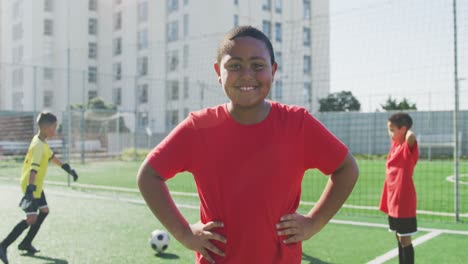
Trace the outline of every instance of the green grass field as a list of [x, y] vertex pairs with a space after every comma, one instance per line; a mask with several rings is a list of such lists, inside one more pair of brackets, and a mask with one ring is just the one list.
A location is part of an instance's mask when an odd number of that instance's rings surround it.
[[[147, 243], [150, 231], [157, 228], [163, 228], [143, 203], [136, 186], [135, 176], [140, 162], [111, 161], [73, 165], [80, 174], [79, 183], [72, 183], [72, 188], [66, 187], [66, 177], [62, 170], [52, 165], [49, 170], [46, 187], [47, 196], [51, 211], [35, 241], [35, 246], [42, 250], [37, 256], [21, 256], [16, 248], [18, 241], [9, 248], [8, 253], [11, 263], [190, 263], [194, 261], [193, 253], [173, 240], [167, 253], [157, 257]], [[383, 214], [372, 208], [378, 205], [384, 175], [384, 161], [367, 161], [359, 160], [361, 175], [358, 184], [347, 204], [371, 207], [363, 209], [343, 208], [331, 223], [321, 232], [310, 240], [303, 243], [304, 254], [302, 263], [365, 263], [373, 260], [395, 248], [395, 237], [385, 229], [386, 219]], [[418, 215], [420, 232], [413, 238], [422, 240], [441, 229], [445, 231], [415, 247], [417, 262], [422, 263], [464, 263], [468, 257], [468, 251], [458, 250], [459, 245], [468, 245], [468, 225], [465, 217], [462, 222], [454, 223], [452, 216]], [[452, 172], [451, 162], [434, 161], [430, 162], [422, 161], [417, 168], [415, 178], [419, 201], [419, 209], [435, 212], [453, 212], [453, 184], [445, 179]], [[21, 196], [18, 185], [18, 181], [21, 163], [4, 161], [0, 163], [0, 207], [1, 213], [0, 238], [2, 239], [23, 216], [17, 204]], [[316, 172], [308, 171], [304, 179], [302, 200], [306, 202], [316, 201], [325, 183], [327, 178]], [[183, 195], [174, 195], [176, 202], [188, 206], [181, 209], [188, 220], [194, 222], [198, 220], [198, 201], [196, 197]], [[182, 174], [167, 182], [171, 191], [186, 193], [195, 193], [195, 188], [190, 174]], [[467, 185], [463, 183], [460, 187], [462, 209], [467, 207]], [[305, 212], [312, 206], [306, 203], [300, 206], [300, 212]], [[468, 164], [461, 164], [461, 172], [466, 173]], [[385, 263], [399, 263], [395, 257]], [[338, 220], [346, 221], [338, 224]]]

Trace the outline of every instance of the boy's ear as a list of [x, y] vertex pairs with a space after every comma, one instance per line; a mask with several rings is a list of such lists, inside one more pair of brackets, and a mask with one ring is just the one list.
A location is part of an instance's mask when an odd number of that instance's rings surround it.
[[214, 68], [216, 73], [218, 77], [218, 81], [221, 85], [220, 67], [219, 64], [216, 62], [214, 64]]

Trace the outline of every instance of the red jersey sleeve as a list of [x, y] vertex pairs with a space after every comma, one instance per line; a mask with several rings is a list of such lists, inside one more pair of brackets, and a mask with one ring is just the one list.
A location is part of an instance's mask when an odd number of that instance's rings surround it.
[[146, 158], [148, 162], [159, 175], [166, 180], [171, 178], [180, 172], [187, 171], [191, 166], [193, 149], [194, 139], [196, 135], [196, 131], [193, 125], [193, 119], [190, 115], [171, 131], [172, 132], [150, 152]]
[[349, 149], [321, 123], [314, 117], [308, 113], [305, 113], [304, 120], [304, 143], [305, 169], [316, 168], [326, 175], [329, 175], [335, 171], [344, 159]]

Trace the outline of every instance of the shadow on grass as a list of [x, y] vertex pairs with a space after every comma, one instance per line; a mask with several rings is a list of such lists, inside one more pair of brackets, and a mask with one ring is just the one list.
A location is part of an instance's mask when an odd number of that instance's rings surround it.
[[303, 253], [302, 256], [302, 260], [304, 261], [308, 261], [305, 263], [312, 264], [331, 264], [330, 262], [326, 262], [314, 257], [308, 255]]
[[32, 254], [25, 253], [27, 254], [21, 254], [21, 256], [23, 256], [38, 259], [46, 261], [43, 263], [48, 264], [67, 264], [69, 263], [67, 260], [54, 258], [49, 257], [45, 256], [41, 256]]
[[175, 254], [162, 252], [163, 253], [156, 253], [155, 256], [162, 259], [166, 259], [170, 260], [173, 259], [177, 259], [181, 258], [179, 256]]

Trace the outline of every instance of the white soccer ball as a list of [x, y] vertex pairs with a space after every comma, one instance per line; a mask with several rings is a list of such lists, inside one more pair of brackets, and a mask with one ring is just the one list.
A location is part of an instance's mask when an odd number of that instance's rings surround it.
[[170, 237], [168, 232], [163, 230], [154, 230], [151, 234], [149, 239], [149, 243], [152, 249], [156, 251], [157, 253], [161, 253], [167, 249], [169, 245]]

